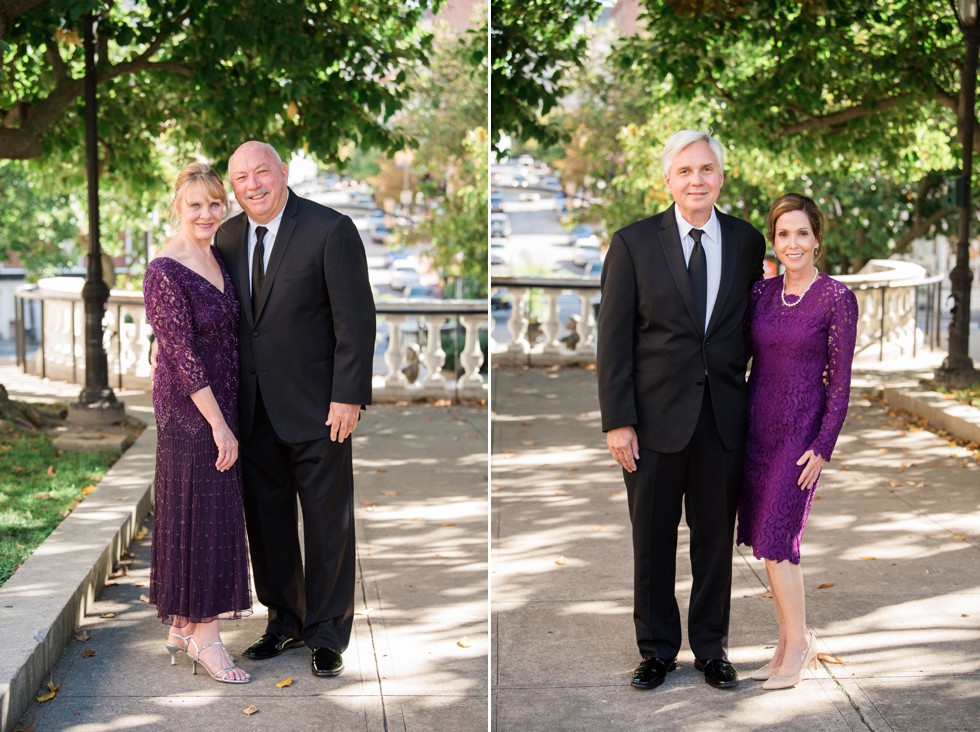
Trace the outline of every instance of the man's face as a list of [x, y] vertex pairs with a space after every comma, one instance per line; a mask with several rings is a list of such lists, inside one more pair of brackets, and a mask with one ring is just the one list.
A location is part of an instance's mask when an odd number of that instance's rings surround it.
[[669, 173], [665, 178], [666, 184], [679, 210], [687, 221], [696, 226], [704, 224], [710, 216], [711, 211], [720, 193], [724, 178], [717, 160], [708, 143], [702, 140], [688, 145], [673, 160]]
[[252, 219], [261, 224], [269, 223], [282, 209], [288, 196], [287, 182], [288, 178], [288, 166], [284, 163], [279, 164], [270, 150], [263, 145], [251, 142], [243, 145], [233, 154], [229, 162], [229, 174], [236, 198], [242, 208]]

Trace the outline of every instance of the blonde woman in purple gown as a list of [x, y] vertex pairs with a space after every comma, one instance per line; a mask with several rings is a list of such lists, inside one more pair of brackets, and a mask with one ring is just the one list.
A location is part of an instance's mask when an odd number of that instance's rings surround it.
[[247, 683], [250, 675], [236, 666], [220, 639], [218, 616], [240, 618], [251, 606], [237, 430], [237, 389], [239, 373], [237, 353], [238, 299], [226, 269], [211, 243], [226, 209], [226, 191], [219, 177], [207, 165], [196, 163], [186, 166], [177, 177], [172, 206], [179, 230], [148, 265], [143, 285], [146, 311], [158, 344], [153, 383], [153, 404], [158, 433], [155, 478], [154, 524], [151, 557], [150, 602], [157, 605], [158, 616], [170, 626], [166, 644], [173, 664], [180, 652], [191, 658], [195, 675], [200, 664], [216, 682]]
[[789, 688], [798, 684], [817, 653], [812, 635], [806, 628], [804, 587], [800, 558], [800, 542], [823, 465], [830, 460], [847, 412], [858, 310], [855, 296], [846, 286], [819, 271], [816, 265], [823, 237], [823, 218], [814, 200], [791, 192], [774, 201], [768, 216], [768, 236], [785, 271], [782, 276], [756, 282], [751, 291], [746, 318], [746, 341], [753, 362], [748, 384], [749, 400], [744, 482], [739, 504], [737, 542], [752, 547], [755, 558], [764, 559], [777, 615], [779, 638], [771, 661], [750, 676], [768, 689]]

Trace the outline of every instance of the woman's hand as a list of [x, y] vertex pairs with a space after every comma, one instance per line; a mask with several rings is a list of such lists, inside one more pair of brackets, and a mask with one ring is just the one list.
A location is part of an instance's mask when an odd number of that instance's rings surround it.
[[234, 465], [238, 458], [238, 442], [233, 433], [224, 421], [212, 428], [213, 439], [218, 449], [218, 458], [215, 464], [216, 469], [221, 472], [227, 471]]
[[801, 490], [807, 490], [813, 487], [819, 477], [823, 467], [825, 460], [811, 449], [806, 451], [796, 463], [799, 466], [804, 466], [800, 476], [798, 480], [798, 484]]

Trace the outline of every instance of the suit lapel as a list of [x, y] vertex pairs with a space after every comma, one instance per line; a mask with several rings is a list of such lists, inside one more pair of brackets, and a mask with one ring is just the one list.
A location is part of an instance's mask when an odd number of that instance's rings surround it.
[[230, 273], [235, 281], [236, 290], [239, 296], [240, 305], [250, 323], [254, 324], [251, 309], [248, 246], [248, 231], [249, 225], [247, 216], [243, 213], [236, 218], [235, 227], [230, 230], [230, 235], [235, 243], [234, 271]]
[[290, 241], [296, 225], [295, 218], [298, 208], [297, 198], [290, 188], [287, 201], [273, 247], [265, 277], [265, 285], [259, 301], [255, 321], [260, 318], [274, 286], [277, 273]]
[[708, 324], [707, 332], [710, 332], [717, 323], [725, 306], [732, 287], [732, 283], [740, 243], [735, 235], [731, 221], [721, 213], [716, 211], [720, 226], [721, 238], [721, 269], [719, 286], [713, 309]]
[[695, 306], [692, 289], [675, 216], [675, 206], [671, 205], [664, 213], [661, 220], [660, 243], [671, 274], [683, 302], [699, 334], [703, 334], [704, 324], [699, 323]]

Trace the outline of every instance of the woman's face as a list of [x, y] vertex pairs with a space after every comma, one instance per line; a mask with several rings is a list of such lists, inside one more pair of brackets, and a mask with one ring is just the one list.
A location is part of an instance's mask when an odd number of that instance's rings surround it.
[[193, 183], [188, 185], [176, 206], [176, 210], [178, 215], [180, 232], [191, 241], [202, 243], [209, 243], [221, 223], [224, 213], [224, 204], [221, 199], [215, 198], [209, 194], [207, 188], [200, 183]]
[[795, 273], [802, 272], [810, 272], [815, 260], [815, 251], [820, 243], [813, 232], [809, 218], [804, 211], [799, 210], [785, 212], [776, 221], [774, 243], [775, 253], [778, 259], [788, 271]]

